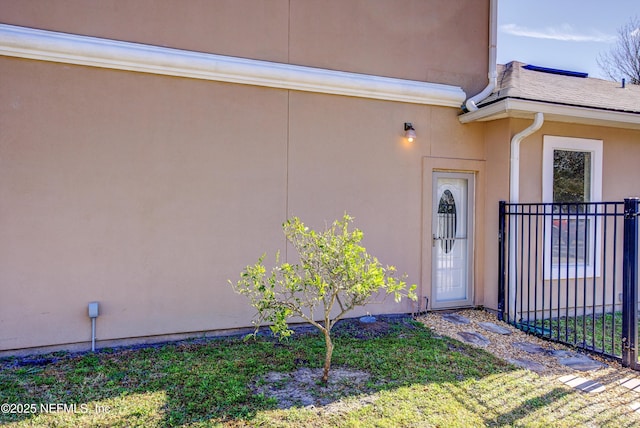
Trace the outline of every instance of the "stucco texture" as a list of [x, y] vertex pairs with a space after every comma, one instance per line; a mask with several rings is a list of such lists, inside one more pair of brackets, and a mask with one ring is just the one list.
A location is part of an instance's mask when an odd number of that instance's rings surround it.
[[[477, 200], [485, 198], [484, 172], [485, 144], [482, 125], [458, 123], [459, 109], [342, 96], [318, 94], [5, 57], [0, 57], [0, 282], [0, 352], [49, 347], [87, 349], [91, 333], [87, 302], [101, 302], [96, 332], [99, 345], [249, 327], [255, 311], [244, 297], [234, 294], [227, 280], [236, 280], [241, 270], [266, 252], [271, 259], [279, 249], [294, 258], [282, 235], [281, 224], [294, 214], [316, 229], [349, 212], [365, 234], [364, 245], [384, 264], [394, 265], [418, 286], [421, 310], [430, 291], [430, 255], [424, 239], [431, 223], [431, 188], [424, 183], [434, 169], [467, 169], [477, 175]], [[52, 2], [0, 0], [1, 23], [227, 55], [462, 86], [470, 94], [486, 85], [488, 22], [488, 1], [409, 0], [376, 2], [375, 9], [366, 0], [193, 1], [186, 7], [180, 1], [92, 2], [69, 0]], [[353, 313], [408, 313], [419, 308], [413, 304], [388, 302]], [[413, 122], [418, 138], [412, 145], [403, 138], [403, 122]], [[483, 266], [475, 265], [477, 282], [483, 284]], [[481, 233], [476, 238], [477, 253], [486, 245]], [[475, 303], [483, 305], [483, 291], [478, 290]]]

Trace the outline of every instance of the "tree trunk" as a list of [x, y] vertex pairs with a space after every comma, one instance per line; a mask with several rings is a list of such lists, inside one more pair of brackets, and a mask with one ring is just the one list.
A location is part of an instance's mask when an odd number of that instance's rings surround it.
[[333, 344], [331, 339], [329, 330], [325, 330], [324, 333], [325, 337], [326, 351], [324, 368], [323, 372], [322, 381], [325, 385], [328, 383], [328, 379], [331, 362], [332, 355], [333, 349]]

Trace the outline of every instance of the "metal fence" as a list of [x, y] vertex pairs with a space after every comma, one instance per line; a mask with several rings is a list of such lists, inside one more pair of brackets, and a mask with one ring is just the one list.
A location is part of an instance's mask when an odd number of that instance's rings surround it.
[[637, 368], [638, 320], [638, 199], [634, 198], [619, 202], [577, 203], [499, 203], [499, 318], [523, 330], [553, 340], [619, 359], [626, 366]]

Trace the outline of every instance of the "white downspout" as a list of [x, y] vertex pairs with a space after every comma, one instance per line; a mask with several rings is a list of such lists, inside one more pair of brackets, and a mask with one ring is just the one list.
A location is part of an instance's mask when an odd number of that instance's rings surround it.
[[[511, 142], [510, 173], [510, 203], [519, 203], [520, 151], [520, 144], [523, 139], [531, 135], [542, 127], [544, 120], [544, 116], [542, 112], [537, 112], [531, 125], [512, 137]], [[509, 294], [510, 298], [508, 304], [509, 312], [508, 317], [513, 322], [522, 322], [516, 318], [516, 259], [517, 255], [516, 242], [517, 226], [515, 221], [509, 221], [509, 258], [512, 262], [509, 271]]]
[[543, 113], [539, 112], [535, 114], [534, 122], [531, 125], [512, 137], [511, 142], [510, 174], [510, 203], [519, 203], [519, 182], [520, 170], [519, 166], [520, 150], [520, 144], [522, 140], [540, 129], [544, 121], [544, 117]]
[[497, 34], [497, 4], [498, 0], [490, 0], [490, 14], [489, 37], [489, 53], [488, 76], [489, 81], [486, 87], [479, 93], [466, 101], [463, 107], [466, 111], [472, 112], [478, 110], [477, 103], [488, 97], [493, 91], [497, 85], [496, 56]]

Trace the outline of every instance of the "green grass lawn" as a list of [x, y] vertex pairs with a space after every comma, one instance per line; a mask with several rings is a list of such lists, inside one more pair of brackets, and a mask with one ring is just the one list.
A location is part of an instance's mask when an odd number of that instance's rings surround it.
[[[25, 364], [24, 358], [0, 360], [0, 402], [13, 404], [14, 413], [0, 412], [0, 424], [8, 426], [260, 426], [307, 427], [328, 426], [368, 427], [434, 426], [453, 427], [496, 426], [630, 426], [640, 423], [640, 418], [623, 402], [614, 405], [595, 396], [581, 393], [554, 381], [507, 364], [483, 351], [447, 338], [433, 337], [430, 331], [419, 323], [395, 320], [388, 332], [364, 337], [349, 329], [336, 331], [333, 365], [365, 371], [372, 376], [364, 387], [353, 389], [346, 386], [339, 396], [330, 396], [330, 401], [341, 404], [336, 412], [327, 408], [294, 406], [280, 410], [274, 398], [253, 394], [251, 389], [268, 372], [291, 372], [301, 367], [320, 368], [324, 354], [324, 342], [320, 336], [312, 333], [297, 335], [285, 343], [266, 337], [246, 341], [236, 338], [192, 341], [140, 349], [104, 350], [95, 354], [76, 355], [54, 354], [45, 356], [52, 361], [45, 364]], [[17, 414], [18, 405], [23, 405], [21, 414]], [[42, 411], [41, 406], [58, 411]], [[33, 403], [38, 408], [34, 413], [30, 407]], [[323, 386], [316, 385], [321, 395]]]

